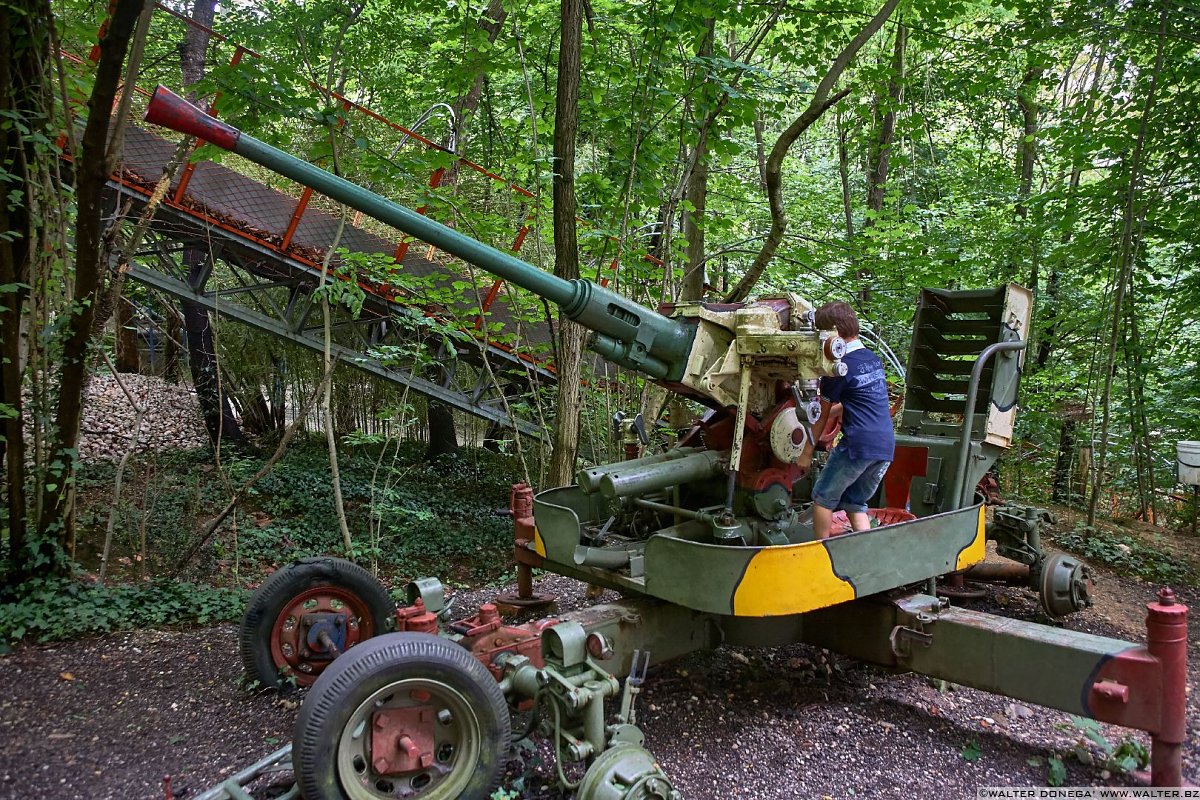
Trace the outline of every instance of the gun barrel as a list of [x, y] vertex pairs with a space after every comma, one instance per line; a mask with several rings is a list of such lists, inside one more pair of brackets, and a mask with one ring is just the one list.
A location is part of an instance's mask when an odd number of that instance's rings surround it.
[[204, 139], [232, 152], [445, 251], [555, 303], [570, 318], [597, 333], [590, 347], [611, 361], [659, 379], [676, 380], [682, 375], [695, 331], [690, 325], [667, 317], [587, 280], [557, 277], [504, 252], [462, 234], [427, 217], [262, 142], [210, 116], [160, 85], [154, 92], [145, 115], [145, 121]]

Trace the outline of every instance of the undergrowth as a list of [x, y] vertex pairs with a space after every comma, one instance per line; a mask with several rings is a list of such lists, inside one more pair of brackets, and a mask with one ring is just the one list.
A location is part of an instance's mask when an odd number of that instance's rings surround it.
[[1089, 529], [1081, 527], [1072, 530], [1053, 533], [1053, 540], [1060, 547], [1078, 554], [1091, 561], [1105, 564], [1124, 574], [1138, 577], [1149, 582], [1179, 585], [1193, 585], [1198, 577], [1190, 565], [1169, 554], [1147, 545], [1136, 537], [1113, 532], [1103, 529]]
[[[521, 479], [513, 458], [470, 447], [434, 463], [423, 462], [423, 444], [410, 443], [388, 449], [380, 463], [380, 443], [343, 448], [339, 460], [345, 508], [354, 546], [354, 559], [400, 580], [435, 574], [455, 583], [488, 584], [502, 579], [511, 560], [512, 520], [496, 512], [507, 508], [511, 483]], [[199, 555], [189, 576], [222, 583], [255, 582], [264, 571], [306, 556], [345, 554], [334, 508], [327, 454], [323, 440], [302, 440], [249, 491], [237, 511]], [[130, 464], [126, 493], [117, 509], [116, 537], [109, 571], [117, 579], [141, 577], [140, 537], [146, 537], [145, 568], [148, 574], [171, 572], [210, 518], [228, 501], [229, 489], [207, 455], [196, 451], [145, 456]], [[80, 561], [85, 569], [98, 569], [100, 544], [109, 512], [113, 467], [107, 463], [81, 466]], [[224, 464], [230, 486], [238, 487], [261, 467], [266, 456], [228, 456]]]
[[[228, 501], [229, 486], [239, 486], [262, 466], [265, 456], [228, 457], [225, 462], [228, 484], [203, 451], [150, 454], [131, 462], [124, 495], [119, 503], [107, 586], [68, 578], [38, 578], [0, 592], [0, 644], [23, 639], [44, 642], [119, 630], [239, 619], [249, 591], [266, 572], [308, 555], [345, 555], [334, 510], [326, 450], [322, 441], [300, 442], [250, 491], [238, 510], [205, 548], [187, 573], [195, 581], [223, 584], [232, 588], [154, 579], [171, 573], [211, 516]], [[432, 574], [450, 585], [491, 585], [511, 577], [512, 520], [499, 512], [507, 508], [511, 484], [520, 479], [513, 460], [489, 451], [467, 449], [431, 464], [423, 461], [423, 445], [415, 443], [388, 450], [380, 461], [378, 445], [347, 447], [340, 460], [345, 505], [358, 563], [377, 566], [381, 576], [397, 583]], [[111, 504], [112, 464], [96, 463], [81, 466], [78, 521], [81, 569], [95, 571]]]
[[35, 578], [16, 586], [0, 605], [0, 643], [27, 639], [46, 642], [120, 630], [197, 623], [202, 624], [239, 619], [244, 609], [248, 593], [242, 590], [163, 581], [132, 585], [93, 585], [66, 578]]
[[[503, 575], [512, 557], [512, 520], [498, 512], [507, 509], [511, 484], [519, 479], [511, 459], [483, 450], [467, 450], [431, 464], [420, 461], [421, 445], [403, 447], [393, 461], [390, 449], [378, 474], [374, 472], [378, 451], [359, 447], [347, 453], [339, 463], [347, 516], [355, 546], [355, 560], [378, 563], [382, 572], [407, 578], [433, 574], [458, 582], [480, 584], [493, 582]], [[238, 543], [242, 560], [276, 564], [311, 555], [343, 554], [336, 520], [325, 451], [308, 449], [289, 458], [250, 491], [246, 506], [254, 515], [241, 530]], [[235, 482], [258, 465], [250, 460], [231, 468]]]

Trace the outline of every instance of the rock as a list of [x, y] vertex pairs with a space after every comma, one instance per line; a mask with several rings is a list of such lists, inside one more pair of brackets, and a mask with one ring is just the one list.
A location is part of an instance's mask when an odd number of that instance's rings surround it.
[[[194, 392], [189, 385], [170, 383], [158, 377], [128, 374], [119, 378], [137, 404], [145, 408], [135, 450], [140, 452], [199, 448], [207, 446], [208, 438]], [[79, 450], [80, 458], [85, 461], [117, 460], [128, 450], [133, 440], [136, 411], [115, 377], [98, 373], [90, 382], [82, 416]]]
[[1005, 706], [1005, 715], [1011, 719], [1026, 719], [1033, 716], [1033, 711], [1029, 707], [1015, 703], [1010, 703]]

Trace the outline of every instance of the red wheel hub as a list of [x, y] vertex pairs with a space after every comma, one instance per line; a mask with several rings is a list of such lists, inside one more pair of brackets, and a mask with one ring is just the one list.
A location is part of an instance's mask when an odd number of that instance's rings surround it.
[[382, 775], [396, 776], [430, 768], [435, 764], [434, 752], [437, 746], [435, 735], [436, 710], [430, 704], [410, 707], [381, 709], [373, 715], [372, 728], [372, 765], [375, 771]]
[[309, 589], [291, 598], [281, 611], [273, 624], [270, 641], [272, 658], [280, 672], [292, 678], [300, 685], [309, 686], [325, 667], [343, 651], [375, 635], [373, 620], [364, 601], [353, 592], [334, 586], [321, 586]]

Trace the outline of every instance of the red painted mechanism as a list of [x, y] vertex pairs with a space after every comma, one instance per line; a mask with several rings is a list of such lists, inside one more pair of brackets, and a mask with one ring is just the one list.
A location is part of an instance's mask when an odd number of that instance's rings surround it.
[[1157, 602], [1147, 605], [1147, 645], [1124, 651], [1106, 661], [1098, 670], [1088, 690], [1085, 704], [1096, 720], [1147, 731], [1151, 734], [1151, 784], [1157, 787], [1182, 786], [1182, 747], [1186, 734], [1185, 716], [1186, 706], [1187, 624], [1188, 607], [1177, 602], [1174, 593], [1167, 587], [1159, 592]]

